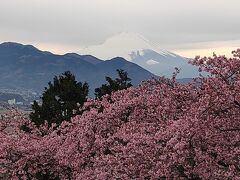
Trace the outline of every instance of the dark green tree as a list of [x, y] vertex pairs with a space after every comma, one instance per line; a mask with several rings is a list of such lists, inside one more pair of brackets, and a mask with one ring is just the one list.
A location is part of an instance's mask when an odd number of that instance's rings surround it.
[[120, 90], [126, 89], [132, 86], [131, 81], [132, 80], [128, 77], [128, 73], [121, 69], [117, 69], [118, 77], [119, 78], [113, 79], [109, 77], [105, 77], [107, 84], [103, 84], [100, 88], [96, 88], [95, 91], [95, 96], [96, 98], [100, 98], [104, 95], [109, 94], [109, 96], [112, 92]]
[[42, 99], [42, 104], [40, 105], [35, 100], [32, 106], [33, 111], [30, 115], [30, 119], [38, 126], [44, 123], [45, 120], [47, 120], [48, 124], [56, 123], [58, 126], [64, 120], [68, 121], [74, 116], [81, 113], [79, 109], [83, 104], [86, 100], [89, 91], [89, 87], [87, 83], [77, 82], [74, 75], [70, 71], [66, 71], [66, 72], [59, 76], [60, 77], [55, 76], [52, 82], [48, 82], [48, 88], [46, 87], [41, 99]]

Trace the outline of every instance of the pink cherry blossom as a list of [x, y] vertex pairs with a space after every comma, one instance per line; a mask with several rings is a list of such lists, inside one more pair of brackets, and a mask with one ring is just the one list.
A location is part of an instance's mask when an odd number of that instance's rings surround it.
[[[224, 56], [203, 57], [205, 58], [196, 57], [191, 63], [198, 66], [201, 70], [207, 72], [208, 76], [201, 76], [188, 84], [178, 84], [175, 80], [175, 73], [173, 79], [160, 78], [146, 81], [137, 87], [132, 87], [126, 90], [117, 91], [110, 96], [106, 95], [100, 100], [89, 99], [82, 108], [83, 114], [73, 118], [71, 122], [63, 122], [59, 128], [53, 125], [49, 129], [47, 124], [37, 129], [25, 115], [17, 112], [12, 112], [0, 123], [0, 173], [11, 179], [33, 179], [45, 174], [62, 179], [164, 179], [240, 179], [240, 49], [233, 52], [234, 58], [228, 58]], [[27, 133], [19, 129], [24, 123], [31, 129], [31, 133]]]

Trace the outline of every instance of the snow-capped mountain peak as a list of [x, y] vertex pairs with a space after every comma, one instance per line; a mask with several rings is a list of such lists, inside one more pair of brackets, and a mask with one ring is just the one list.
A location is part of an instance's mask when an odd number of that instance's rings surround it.
[[167, 51], [160, 50], [157, 46], [150, 42], [150, 41], [140, 34], [136, 33], [128, 32], [122, 32], [106, 39], [102, 44], [90, 46], [81, 50], [80, 54], [91, 54], [96, 56], [102, 59], [110, 59], [117, 56], [120, 56], [130, 61], [132, 60], [131, 57], [131, 53], [136, 52], [143, 55], [145, 49], [150, 49], [154, 51], [155, 51], [164, 56], [171, 55], [169, 56], [174, 56], [174, 54]]
[[116, 57], [122, 57], [129, 61], [137, 64], [151, 72], [157, 75], [170, 77], [175, 70], [175, 66], [181, 69], [180, 77], [183, 78], [195, 77], [198, 74], [196, 70], [192, 65], [188, 64], [188, 60], [185, 58], [171, 52], [164, 50], [159, 49], [159, 45], [150, 41], [143, 36], [137, 33], [122, 32], [106, 39], [103, 43], [98, 45], [90, 46], [81, 50], [80, 54], [90, 54], [95, 56], [99, 58], [107, 60]]

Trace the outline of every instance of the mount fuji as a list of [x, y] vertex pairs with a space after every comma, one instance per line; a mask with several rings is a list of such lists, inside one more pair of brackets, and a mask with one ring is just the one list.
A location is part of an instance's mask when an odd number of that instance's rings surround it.
[[101, 44], [87, 47], [82, 49], [78, 53], [85, 54], [90, 54], [95, 56], [101, 59], [111, 59], [117, 56], [123, 57], [127, 60], [132, 62], [155, 74], [155, 75], [162, 76], [171, 77], [173, 72], [175, 71], [175, 67], [179, 68], [180, 72], [177, 78], [192, 78], [198, 76], [198, 71], [196, 67], [188, 63], [189, 59], [168, 51], [159, 49], [158, 45], [151, 42], [140, 34], [123, 32], [123, 33], [118, 34], [111, 37]]

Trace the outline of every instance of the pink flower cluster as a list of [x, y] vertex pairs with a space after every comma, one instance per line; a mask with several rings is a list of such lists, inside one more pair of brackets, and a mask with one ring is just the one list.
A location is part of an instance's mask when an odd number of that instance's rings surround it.
[[[34, 179], [40, 174], [49, 174], [53, 177], [57, 177], [61, 179], [191, 179], [240, 179], [240, 49], [233, 52], [234, 57], [216, 56], [205, 58], [198, 57], [190, 63], [199, 66], [200, 70], [210, 73], [207, 77], [201, 76], [188, 84], [179, 84], [175, 82], [175, 77], [171, 80], [163, 78], [146, 81], [137, 87], [115, 92], [111, 97], [107, 95], [101, 100], [89, 99], [83, 107], [84, 113], [80, 116], [74, 117], [71, 122], [65, 122], [58, 128], [54, 127], [47, 129], [47, 125], [39, 129], [31, 125], [32, 133], [25, 133], [19, 129], [19, 123], [15, 124], [16, 131], [15, 135], [5, 132], [1, 124], [0, 141], [0, 173], [7, 174], [10, 179]], [[22, 120], [23, 115], [15, 115], [16, 119]], [[25, 118], [24, 123], [28, 122]]]

